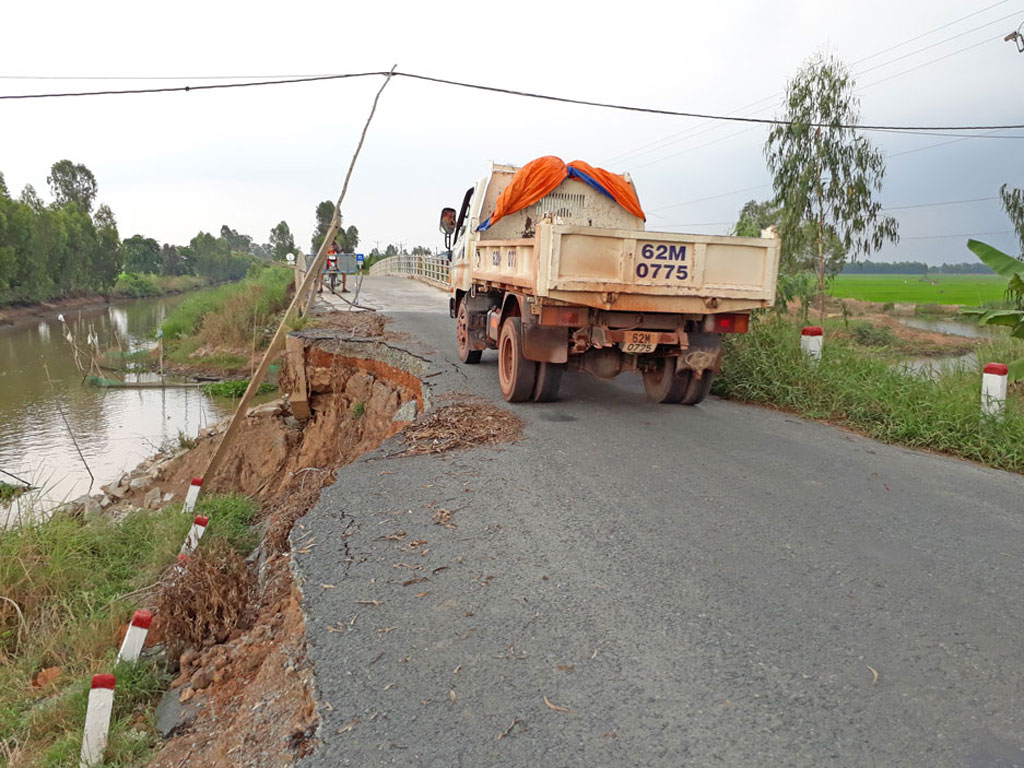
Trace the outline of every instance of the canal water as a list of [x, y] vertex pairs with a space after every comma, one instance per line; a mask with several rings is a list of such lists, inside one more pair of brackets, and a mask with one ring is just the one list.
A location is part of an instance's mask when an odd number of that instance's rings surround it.
[[[907, 327], [934, 332], [971, 338], [995, 338], [1006, 337], [1008, 330], [1005, 326], [983, 326], [972, 320], [949, 318], [900, 318], [899, 322]], [[963, 355], [934, 357], [909, 358], [901, 363], [913, 372], [930, 377], [936, 377], [944, 371], [962, 367], [969, 369], [977, 369], [978, 359], [974, 352], [969, 352]]]
[[[124, 302], [89, 311], [68, 311], [62, 324], [57, 311], [35, 323], [0, 329], [0, 470], [17, 476], [41, 489], [33, 503], [37, 511], [88, 493], [98, 493], [100, 486], [114, 480], [166, 444], [177, 445], [179, 432], [189, 437], [231, 412], [232, 402], [209, 398], [198, 388], [98, 388], [84, 383], [65, 333], [70, 330], [82, 350], [90, 333], [97, 337], [101, 348], [116, 347], [118, 339], [122, 348], [131, 351], [152, 346], [155, 331], [184, 295]], [[5, 512], [0, 508], [0, 529], [4, 523]], [[11, 481], [9, 476], [0, 473], [0, 479]]]

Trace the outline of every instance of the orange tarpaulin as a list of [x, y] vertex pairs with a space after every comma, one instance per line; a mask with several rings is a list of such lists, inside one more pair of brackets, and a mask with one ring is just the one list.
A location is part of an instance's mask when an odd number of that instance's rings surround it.
[[536, 203], [552, 191], [568, 177], [574, 178], [613, 198], [630, 213], [642, 219], [646, 218], [634, 190], [624, 177], [590, 165], [582, 161], [576, 161], [566, 164], [557, 156], [543, 156], [528, 163], [517, 171], [511, 182], [499, 196], [494, 210], [489, 219], [481, 224], [479, 230], [487, 229], [503, 217]]

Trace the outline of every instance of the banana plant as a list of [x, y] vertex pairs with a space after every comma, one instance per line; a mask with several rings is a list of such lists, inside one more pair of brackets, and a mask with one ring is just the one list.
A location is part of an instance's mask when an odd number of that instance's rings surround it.
[[[1011, 327], [1011, 337], [1024, 339], [1024, 290], [1024, 261], [1013, 257], [985, 243], [971, 239], [967, 243], [968, 248], [984, 263], [999, 275], [1008, 279], [1006, 293], [1018, 306], [1014, 309], [991, 310], [979, 307], [961, 309], [962, 314], [977, 317], [979, 325], [994, 325]], [[1010, 381], [1024, 379], [1024, 358], [1008, 364]]]

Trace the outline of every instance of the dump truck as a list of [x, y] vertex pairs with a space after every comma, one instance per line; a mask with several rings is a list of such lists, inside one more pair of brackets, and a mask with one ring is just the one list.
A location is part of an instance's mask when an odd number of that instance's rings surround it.
[[721, 364], [723, 334], [747, 332], [751, 311], [773, 306], [781, 242], [774, 230], [762, 232], [759, 238], [648, 231], [632, 179], [577, 161], [567, 164], [550, 155], [519, 167], [494, 163], [489, 174], [467, 190], [459, 208], [443, 208], [440, 225], [450, 262], [449, 313], [456, 322], [456, 341], [461, 362], [477, 364], [485, 350], [497, 349], [500, 392], [508, 402], [556, 400], [565, 369], [584, 371], [606, 381], [626, 372], [640, 373], [647, 398], [659, 403], [700, 404]]

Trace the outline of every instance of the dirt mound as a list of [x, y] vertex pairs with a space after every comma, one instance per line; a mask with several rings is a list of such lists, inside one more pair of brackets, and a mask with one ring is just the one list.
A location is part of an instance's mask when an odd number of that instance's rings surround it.
[[311, 316], [307, 327], [311, 328], [343, 331], [354, 336], [365, 338], [384, 338], [392, 340], [399, 340], [407, 335], [387, 330], [392, 318], [373, 312], [353, 312], [334, 312]]
[[499, 443], [515, 442], [522, 437], [522, 424], [520, 419], [508, 411], [486, 404], [460, 403], [439, 408], [406, 430], [403, 442], [409, 447], [398, 455], [403, 456], [437, 453]]

